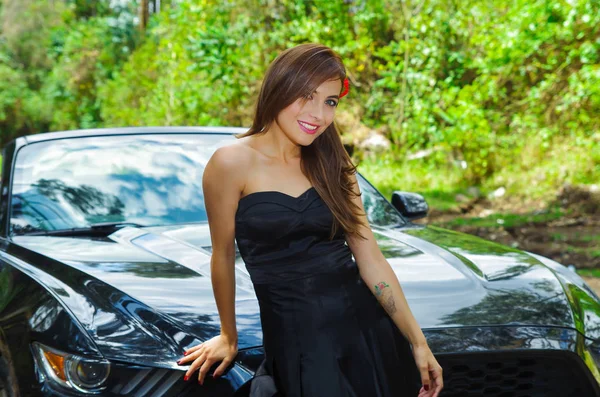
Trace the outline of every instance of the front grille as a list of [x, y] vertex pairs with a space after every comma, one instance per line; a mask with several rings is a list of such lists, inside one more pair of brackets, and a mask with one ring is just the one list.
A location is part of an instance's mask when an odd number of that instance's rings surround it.
[[496, 353], [481, 352], [460, 354], [440, 354], [435, 357], [443, 368], [444, 388], [439, 397], [591, 397], [600, 396], [598, 385], [583, 362], [576, 354], [569, 352], [520, 350], [508, 352]]
[[196, 371], [189, 381], [183, 381], [184, 371], [158, 368], [135, 368], [117, 365], [111, 373], [110, 383], [106, 391], [103, 395], [118, 397], [186, 397], [190, 396], [217, 397], [230, 396], [234, 394], [234, 390], [230, 382], [223, 378], [212, 379], [208, 375], [205, 380], [205, 387], [200, 386], [197, 381], [198, 371]]
[[177, 395], [174, 393], [180, 392], [183, 387], [181, 380], [182, 374], [178, 371], [171, 371], [164, 369], [141, 369], [137, 370], [133, 376], [122, 378], [112, 386], [111, 391], [114, 395], [132, 396], [139, 397], [147, 396], [158, 397], [162, 397], [170, 395]]

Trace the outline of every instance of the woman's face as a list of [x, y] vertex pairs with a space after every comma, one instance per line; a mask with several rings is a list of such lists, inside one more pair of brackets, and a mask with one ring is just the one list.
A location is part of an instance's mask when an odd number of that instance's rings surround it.
[[340, 79], [330, 80], [323, 83], [308, 97], [301, 97], [280, 112], [275, 121], [283, 133], [293, 142], [299, 145], [306, 146], [310, 145], [333, 121], [342, 85]]

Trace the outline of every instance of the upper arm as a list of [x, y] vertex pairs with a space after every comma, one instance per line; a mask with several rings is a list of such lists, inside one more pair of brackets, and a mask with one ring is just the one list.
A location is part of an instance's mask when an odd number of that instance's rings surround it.
[[364, 266], [371, 264], [384, 258], [374, 236], [369, 224], [360, 195], [360, 191], [357, 180], [355, 175], [352, 175], [353, 189], [356, 194], [352, 196], [352, 201], [357, 205], [360, 210], [359, 220], [360, 224], [358, 231], [365, 238], [362, 238], [358, 235], [347, 234], [346, 239], [354, 257], [360, 270], [364, 270]]
[[235, 216], [240, 196], [245, 184], [245, 174], [242, 170], [247, 169], [244, 163], [246, 159], [240, 154], [241, 148], [232, 145], [218, 148], [208, 162], [203, 173], [202, 184], [205, 204], [209, 226], [212, 245], [212, 257], [219, 260], [228, 260], [233, 263], [235, 252], [234, 248], [235, 230]]

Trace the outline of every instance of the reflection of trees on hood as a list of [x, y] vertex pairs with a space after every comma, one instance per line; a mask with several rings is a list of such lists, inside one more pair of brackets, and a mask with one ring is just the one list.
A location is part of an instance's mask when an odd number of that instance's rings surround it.
[[483, 239], [477, 236], [453, 230], [443, 228], [431, 225], [426, 228], [407, 232], [413, 234], [418, 237], [424, 239], [458, 254], [483, 255], [491, 256], [492, 255], [505, 255], [509, 257], [512, 255], [519, 259], [519, 262], [534, 264], [539, 264], [537, 260], [528, 255], [524, 254], [522, 250], [517, 249], [491, 241]]
[[600, 338], [600, 311], [597, 303], [593, 296], [587, 291], [574, 284], [569, 284], [566, 290], [567, 293], [570, 297], [574, 307], [574, 315], [577, 321], [583, 324], [586, 336], [593, 338]]
[[571, 309], [565, 298], [563, 290], [549, 281], [540, 281], [535, 283], [535, 289], [510, 290], [493, 290], [478, 303], [470, 307], [466, 307], [441, 318], [444, 324], [473, 324], [490, 325], [511, 323], [549, 325], [560, 325], [572, 323]]
[[[86, 262], [85, 266], [92, 268], [96, 268], [100, 269], [104, 272], [111, 273], [131, 273], [137, 276], [152, 279], [162, 278], [185, 279], [199, 276], [196, 272], [178, 264], [171, 262], [167, 264], [158, 262]], [[107, 250], [109, 246], [111, 243], [107, 243]]]
[[30, 283], [29, 277], [9, 265], [0, 267], [0, 316], [4, 322], [11, 321], [18, 322], [15, 318], [27, 318], [31, 313], [29, 309], [24, 311], [23, 308], [25, 307], [29, 308], [37, 306], [41, 296], [37, 292], [37, 285]]
[[2, 312], [12, 300], [23, 288], [22, 284], [15, 283], [13, 279], [14, 273], [11, 272], [9, 267], [3, 267], [0, 273], [0, 312]]
[[100, 215], [104, 216], [109, 215], [123, 217], [124, 204], [117, 196], [105, 193], [91, 186], [83, 185], [76, 187], [69, 186], [62, 181], [55, 179], [41, 179], [31, 186], [37, 188], [38, 192], [43, 195], [54, 201], [58, 201], [58, 194], [61, 194], [62, 198], [78, 209], [84, 214], [91, 216]]

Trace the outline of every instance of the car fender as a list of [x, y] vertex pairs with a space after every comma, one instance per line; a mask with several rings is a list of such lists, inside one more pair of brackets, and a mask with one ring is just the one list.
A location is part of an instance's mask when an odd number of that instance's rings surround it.
[[98, 354], [97, 349], [91, 341], [88, 335], [81, 331], [80, 327], [59, 302], [49, 292], [30, 277], [0, 258], [0, 358], [4, 372], [11, 385], [12, 389], [17, 391], [15, 395], [29, 395], [36, 392], [32, 388], [36, 374], [36, 370], [31, 348], [31, 342], [38, 341], [46, 345], [56, 347], [68, 352], [82, 354]]

